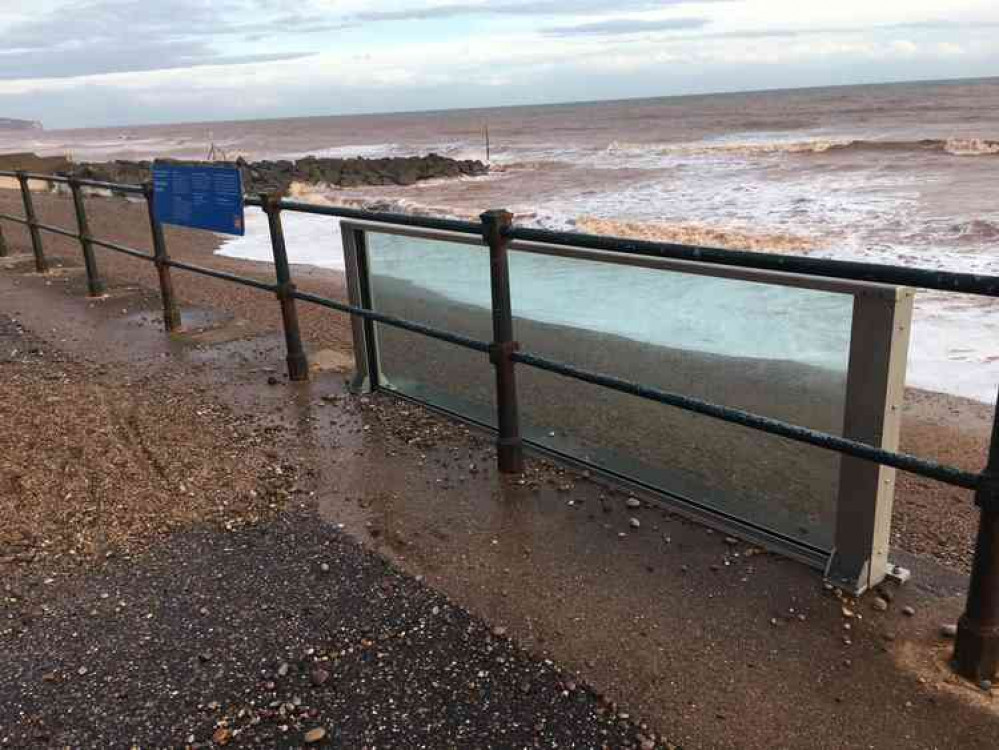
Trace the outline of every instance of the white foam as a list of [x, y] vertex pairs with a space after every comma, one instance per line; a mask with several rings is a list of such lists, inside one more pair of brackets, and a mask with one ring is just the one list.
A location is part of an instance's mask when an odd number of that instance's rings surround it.
[[[281, 214], [287, 252], [290, 264], [302, 264], [343, 271], [345, 266], [339, 218], [320, 216], [287, 211]], [[241, 237], [229, 237], [216, 253], [223, 256], [265, 262], [273, 262], [273, 256], [267, 219], [261, 210], [249, 209], [245, 217], [245, 234]]]
[[923, 299], [917, 298], [907, 370], [907, 385], [957, 395], [989, 403], [995, 403], [999, 386], [999, 352], [996, 345], [999, 340], [999, 304], [954, 296], [929, 294]]
[[405, 149], [394, 143], [376, 143], [374, 144], [361, 144], [336, 146], [300, 152], [285, 154], [282, 158], [294, 160], [302, 159], [311, 156], [319, 158], [352, 158], [356, 157], [375, 158], [383, 158], [398, 155], [411, 155], [411, 149]]

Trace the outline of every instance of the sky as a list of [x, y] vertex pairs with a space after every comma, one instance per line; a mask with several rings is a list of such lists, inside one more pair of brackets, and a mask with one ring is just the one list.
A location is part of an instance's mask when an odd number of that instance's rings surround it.
[[999, 2], [992, 0], [665, 0], [134, 0], [0, 0], [0, 116], [43, 121], [47, 128], [60, 128], [478, 107], [749, 90], [999, 75]]

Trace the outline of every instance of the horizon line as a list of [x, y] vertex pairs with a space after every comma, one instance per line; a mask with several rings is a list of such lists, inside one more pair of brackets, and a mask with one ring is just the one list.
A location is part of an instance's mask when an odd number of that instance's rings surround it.
[[500, 110], [579, 106], [673, 99], [760, 94], [850, 88], [927, 84], [942, 85], [999, 80], [999, 75], [987, 76], [968, 76], [934, 79], [905, 79], [869, 82], [839, 83], [809, 86], [793, 86], [752, 89], [737, 89], [675, 94], [598, 99], [571, 100], [521, 104], [506, 104], [472, 107], [463, 106], [406, 110], [381, 110], [336, 114], [307, 114], [284, 116], [253, 117], [207, 120], [167, 120], [133, 124], [114, 124], [64, 128], [46, 128], [43, 121], [36, 119], [30, 121], [42, 123], [43, 132], [72, 132], [88, 130], [155, 128], [172, 125], [187, 126], [258, 122], [274, 122], [290, 120], [301, 120], [374, 117], [399, 117], [409, 115], [427, 115], [448, 113], [481, 112]]

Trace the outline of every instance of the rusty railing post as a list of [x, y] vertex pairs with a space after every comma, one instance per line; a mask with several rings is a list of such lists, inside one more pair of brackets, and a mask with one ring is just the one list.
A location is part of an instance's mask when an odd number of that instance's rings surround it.
[[303, 348], [294, 294], [295, 287], [292, 283], [281, 219], [280, 195], [263, 193], [261, 197], [262, 206], [268, 219], [277, 284], [276, 295], [280, 302], [287, 350], [287, 362], [289, 379], [293, 381], [305, 381], [309, 379], [308, 362]]
[[523, 445], [520, 433], [515, 368], [511, 355], [519, 347], [513, 336], [513, 327], [508, 258], [509, 240], [506, 235], [512, 224], [512, 214], [504, 210], [490, 210], [481, 215], [483, 238], [489, 248], [490, 262], [490, 277], [492, 297], [493, 341], [490, 350], [490, 360], [495, 366], [498, 427], [499, 434], [497, 446], [499, 471], [508, 474], [518, 474], [523, 472]]
[[0, 223], [0, 258], [6, 257], [10, 254], [4, 235], [3, 230], [2, 223]]
[[954, 652], [954, 667], [959, 674], [976, 682], [994, 681], [999, 670], [999, 405], [995, 412], [987, 464], [982, 482], [976, 490], [975, 501], [981, 511], [970, 583], [965, 611], [959, 621]]
[[101, 297], [105, 292], [105, 285], [100, 276], [94, 253], [91, 234], [81, 187], [78, 181], [74, 178], [70, 178], [69, 183], [72, 194], [76, 216], [79, 237], [84, 260], [88, 286], [88, 295], [92, 297]]
[[175, 298], [163, 229], [161, 224], [156, 217], [154, 207], [154, 188], [152, 182], [145, 182], [143, 186], [143, 192], [146, 199], [154, 250], [154, 262], [158, 274], [163, 308], [164, 328], [168, 333], [181, 329], [181, 318], [180, 311]]
[[17, 171], [17, 178], [20, 185], [25, 212], [25, 216], [28, 226], [34, 255], [36, 271], [40, 273], [47, 273], [49, 269], [44, 253], [41, 234], [37, 224], [37, 218], [30, 190], [28, 176], [22, 171]]

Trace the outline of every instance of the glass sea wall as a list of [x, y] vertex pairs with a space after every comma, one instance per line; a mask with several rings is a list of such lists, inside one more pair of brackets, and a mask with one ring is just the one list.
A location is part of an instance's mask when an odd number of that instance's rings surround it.
[[[366, 232], [369, 285], [373, 308], [378, 311], [486, 341], [492, 340], [488, 249], [481, 246], [370, 232]], [[382, 324], [375, 323], [379, 361], [380, 386], [426, 402], [482, 423], [495, 426], [495, 387], [493, 369], [485, 354]], [[460, 291], [476, 289], [478, 304], [462, 303]], [[453, 288], [460, 299], [453, 299], [439, 293], [442, 288]]]
[[[604, 374], [837, 434], [842, 434], [854, 297], [848, 294], [521, 252], [510, 252], [511, 285], [516, 337], [523, 350]], [[523, 435], [537, 443], [821, 549], [831, 550], [839, 481], [840, 455], [527, 367], [517, 369]]]
[[[522, 350], [595, 371], [841, 435], [853, 308], [853, 295], [515, 250], [510, 253], [511, 290], [517, 338]], [[518, 380], [522, 433], [533, 442], [827, 551], [832, 546], [840, 459], [839, 455], [520, 365]], [[375, 309], [485, 340], [492, 339], [488, 251], [481, 246], [367, 232], [371, 288]], [[496, 424], [493, 370], [483, 354], [378, 325], [382, 385], [490, 425]]]

